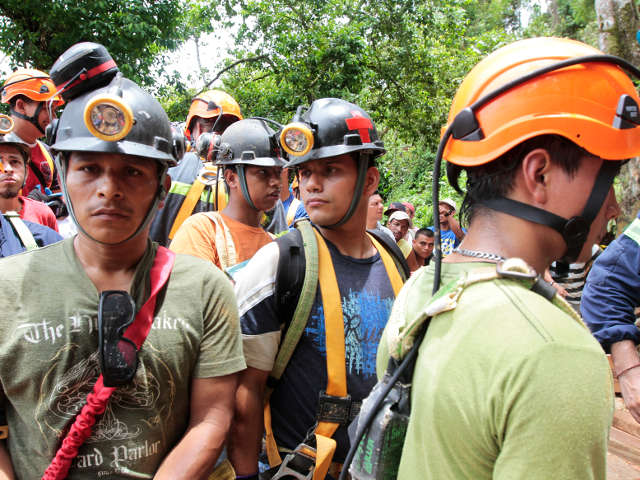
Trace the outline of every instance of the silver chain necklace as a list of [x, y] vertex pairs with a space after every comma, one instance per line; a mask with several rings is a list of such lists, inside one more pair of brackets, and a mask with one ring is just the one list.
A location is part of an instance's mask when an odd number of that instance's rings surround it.
[[506, 259], [505, 257], [492, 253], [470, 250], [457, 247], [452, 251], [464, 256], [473, 257], [482, 259], [496, 262], [505, 261]]

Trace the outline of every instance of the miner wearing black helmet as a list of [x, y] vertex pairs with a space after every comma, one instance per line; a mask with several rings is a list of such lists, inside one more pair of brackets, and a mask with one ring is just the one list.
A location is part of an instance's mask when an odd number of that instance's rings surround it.
[[[290, 156], [290, 166], [296, 168], [303, 202], [312, 222], [298, 221], [296, 230], [263, 247], [237, 276], [236, 293], [241, 314], [244, 350], [248, 368], [242, 376], [237, 396], [236, 421], [230, 441], [230, 458], [238, 475], [257, 475], [260, 438], [263, 432], [263, 406], [265, 386], [271, 393], [264, 418], [268, 459], [273, 471], [294, 468], [302, 476], [315, 467], [318, 478], [336, 474], [348, 448], [346, 425], [358, 409], [359, 403], [375, 382], [375, 351], [396, 294], [404, 281], [397, 262], [403, 262], [401, 252], [383, 245], [382, 234], [369, 235], [366, 229], [368, 200], [380, 181], [375, 159], [385, 152], [370, 116], [361, 108], [342, 99], [326, 98], [315, 101], [307, 110], [299, 109], [291, 124], [282, 128], [280, 143]], [[301, 332], [299, 339], [288, 336], [295, 331]], [[290, 358], [282, 362], [280, 354]]]
[[282, 170], [286, 163], [282, 158], [276, 133], [265, 121], [258, 119], [247, 119], [238, 121], [227, 128], [220, 138], [220, 144], [217, 148], [217, 165], [224, 169], [224, 178], [229, 191], [229, 202], [221, 212], [204, 212], [195, 214], [188, 218], [177, 231], [170, 246], [174, 252], [193, 255], [210, 261], [221, 269], [237, 268], [253, 256], [258, 249], [273, 240], [259, 223], [264, 212], [273, 208], [280, 196]]
[[[230, 426], [237, 371], [244, 369], [237, 312], [231, 286], [222, 273], [207, 262], [189, 256], [177, 255], [148, 240], [149, 222], [165, 195], [170, 182], [166, 168], [176, 163], [176, 150], [168, 120], [160, 104], [133, 82], [121, 76], [107, 51], [100, 45], [85, 43], [73, 46], [58, 59], [50, 72], [68, 105], [55, 128], [53, 145], [69, 210], [79, 229], [78, 235], [57, 244], [4, 260], [0, 273], [0, 359], [0, 377], [3, 404], [8, 422], [8, 439], [3, 443], [4, 471], [22, 478], [172, 478], [204, 478], [212, 471]], [[38, 299], [23, 300], [27, 291], [38, 293]]]

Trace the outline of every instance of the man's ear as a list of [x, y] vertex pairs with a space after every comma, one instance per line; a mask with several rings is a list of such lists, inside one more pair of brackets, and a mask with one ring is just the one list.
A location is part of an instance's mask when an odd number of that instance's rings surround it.
[[226, 183], [230, 189], [235, 189], [239, 188], [238, 181], [238, 176], [237, 172], [233, 169], [229, 168], [225, 168], [223, 172], [223, 176], [225, 180]]
[[532, 198], [536, 203], [543, 204], [547, 202], [548, 196], [548, 175], [553, 167], [549, 153], [546, 149], [538, 148], [529, 152], [524, 158], [520, 167], [522, 178], [522, 184], [525, 189], [524, 193]]
[[12, 109], [16, 111], [16, 112], [24, 114], [25, 112], [26, 101], [22, 98], [18, 98], [15, 103], [15, 107]]
[[165, 200], [170, 190], [172, 180], [169, 174], [168, 173], [164, 175], [163, 186], [163, 190], [164, 194], [162, 199], [161, 200], [159, 205], [159, 209], [164, 207]]
[[376, 191], [379, 185], [380, 179], [380, 175], [379, 170], [373, 166], [369, 167], [366, 173], [363, 194], [367, 199]]

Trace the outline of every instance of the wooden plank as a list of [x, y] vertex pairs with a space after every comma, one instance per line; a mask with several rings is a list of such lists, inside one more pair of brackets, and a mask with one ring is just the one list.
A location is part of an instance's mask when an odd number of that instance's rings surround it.
[[630, 464], [623, 459], [611, 453], [608, 453], [607, 458], [607, 480], [640, 480], [640, 467]]
[[638, 438], [640, 438], [640, 425], [632, 416], [628, 410], [627, 410], [621, 397], [615, 397], [615, 408], [613, 420], [613, 426], [620, 430], [621, 430]]
[[608, 450], [611, 453], [636, 466], [640, 467], [640, 439], [621, 430], [613, 426], [610, 431]]

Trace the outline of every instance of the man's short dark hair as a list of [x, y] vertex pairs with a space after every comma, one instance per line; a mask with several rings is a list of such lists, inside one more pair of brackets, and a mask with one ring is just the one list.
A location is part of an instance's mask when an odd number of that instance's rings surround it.
[[416, 231], [414, 239], [421, 235], [424, 235], [429, 238], [434, 237], [434, 232], [431, 230], [427, 228], [421, 228]]
[[[541, 148], [549, 152], [552, 163], [561, 167], [572, 178], [580, 167], [582, 158], [594, 156], [568, 139], [557, 135], [542, 135], [527, 140], [514, 147], [496, 159], [486, 164], [474, 167], [462, 167], [449, 163], [447, 165], [447, 174], [450, 182], [459, 193], [464, 194], [464, 198], [460, 211], [460, 217], [471, 223], [475, 215], [486, 208], [479, 204], [484, 200], [507, 196], [512, 190], [517, 169], [526, 155], [533, 150]], [[458, 183], [459, 177], [463, 169], [467, 172], [466, 193], [461, 190]]]

